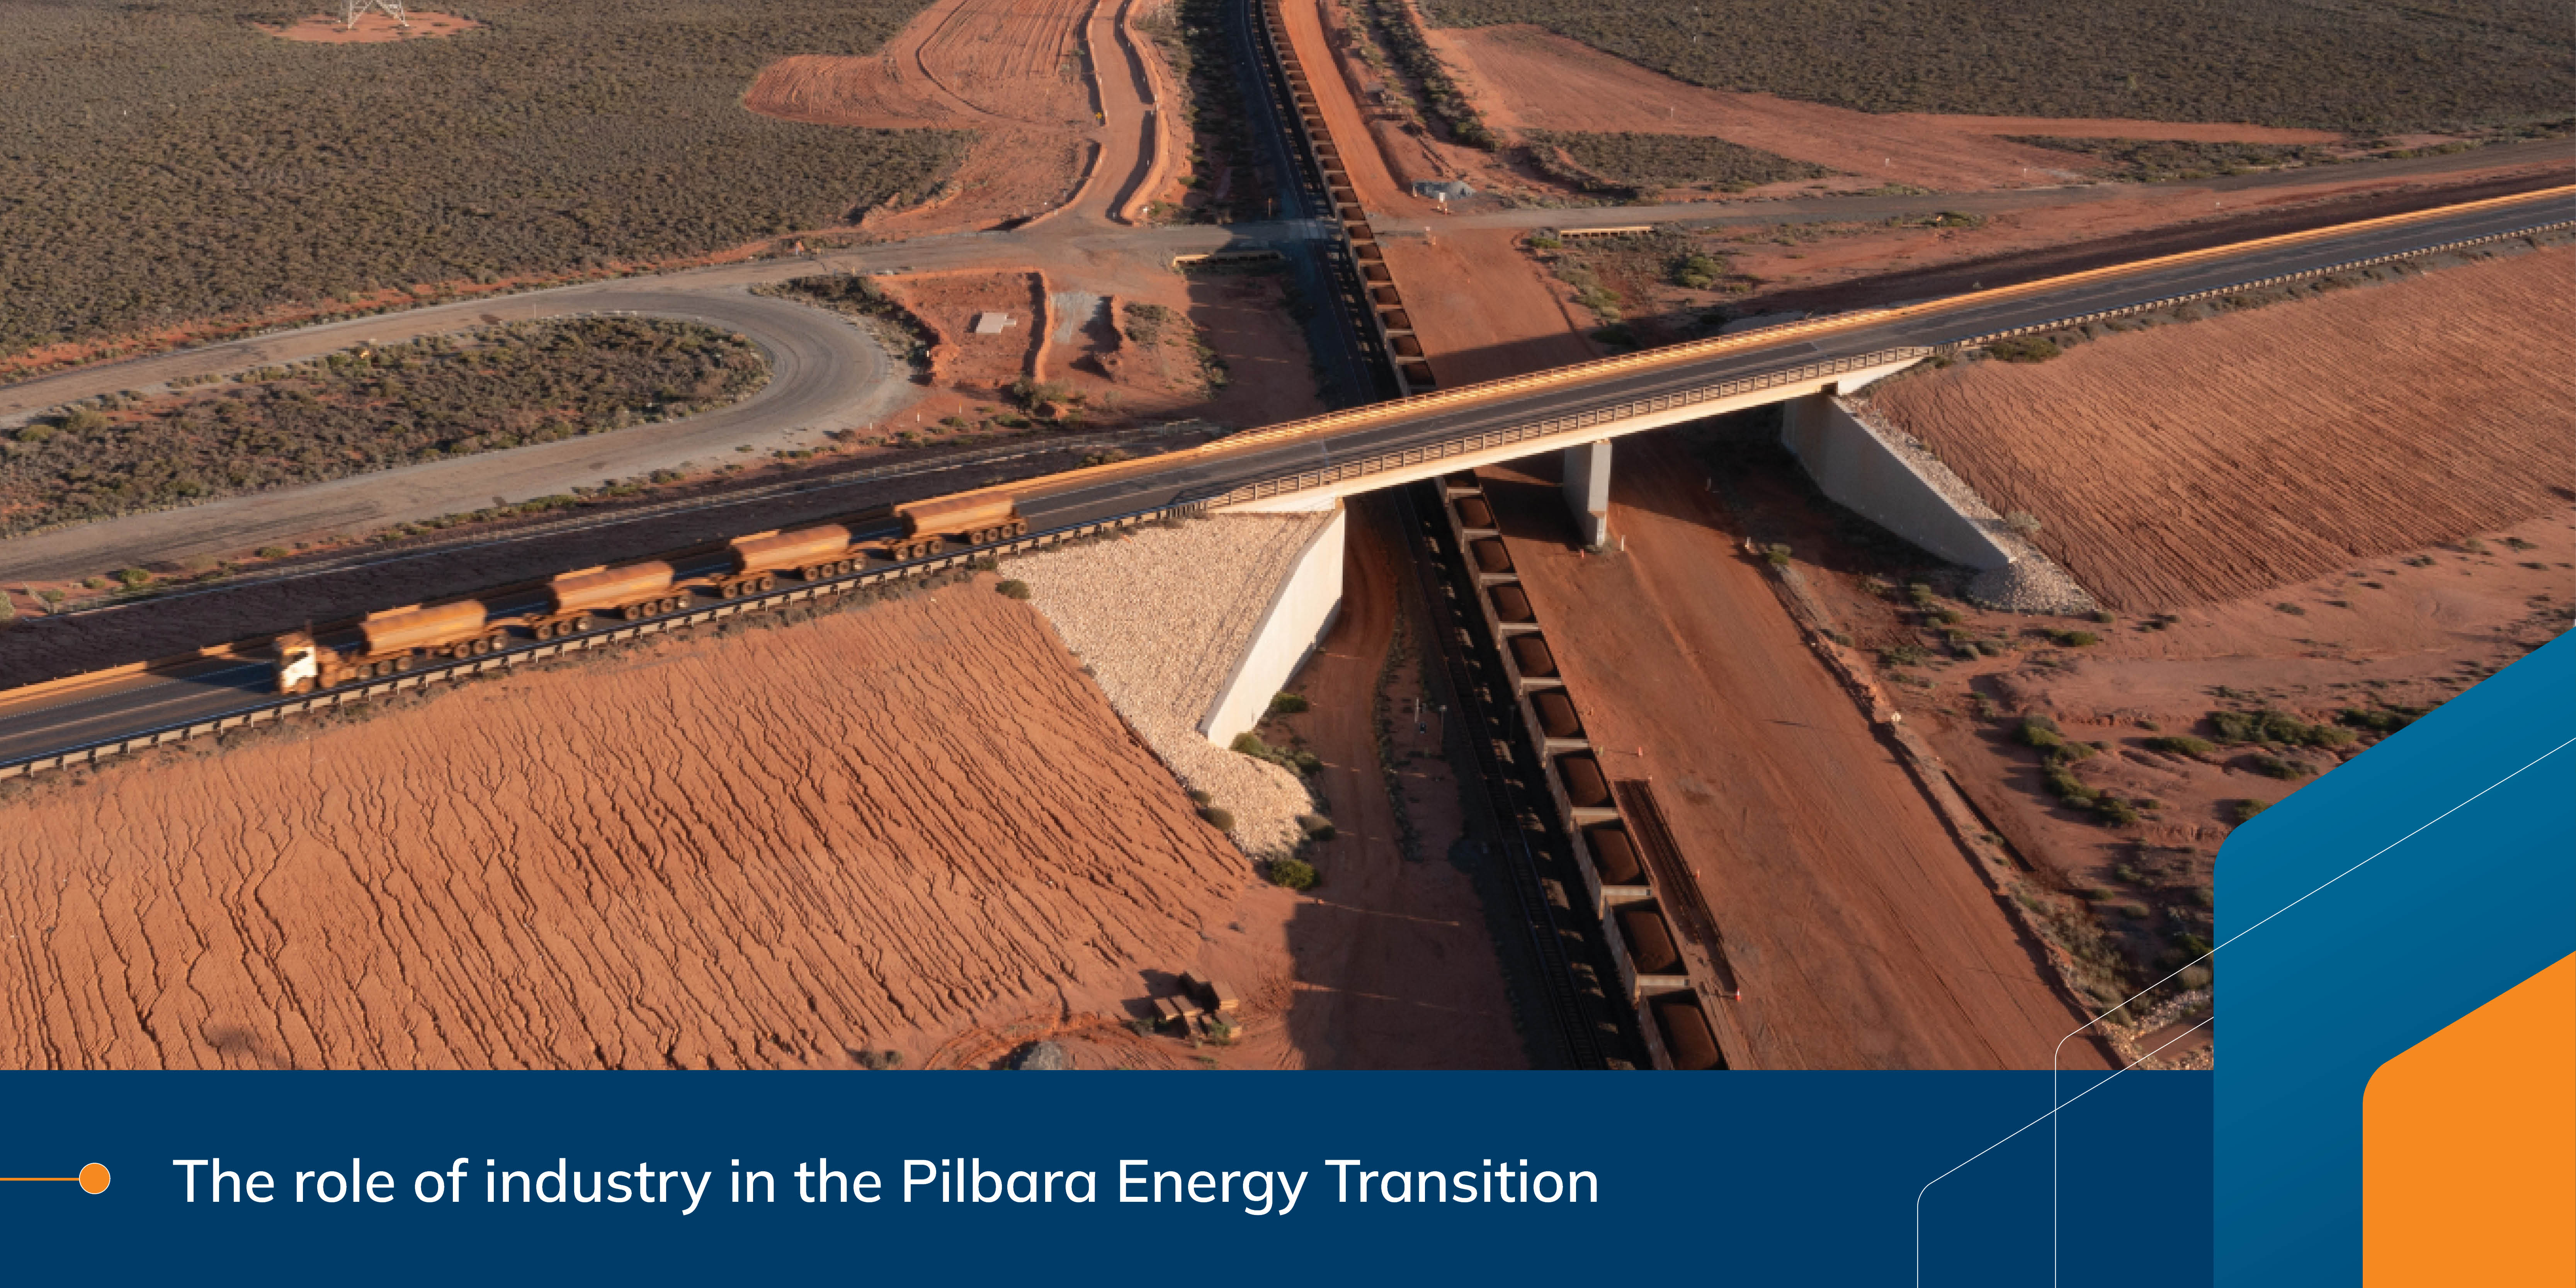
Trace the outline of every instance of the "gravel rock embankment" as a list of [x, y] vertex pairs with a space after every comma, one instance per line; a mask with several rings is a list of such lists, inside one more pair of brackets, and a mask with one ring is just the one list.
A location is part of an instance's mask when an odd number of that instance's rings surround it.
[[1133, 531], [1122, 538], [1004, 560], [1001, 574], [1029, 584], [1033, 603], [1052, 621], [1068, 646], [1087, 663], [1115, 709], [1186, 786], [1207, 793], [1236, 820], [1232, 838], [1246, 853], [1257, 857], [1287, 854], [1302, 838], [1295, 818], [1316, 808], [1305, 783], [1285, 768], [1213, 745], [1198, 731], [1198, 722], [1252, 641], [1253, 632], [1299, 555], [1328, 515], [1235, 515]]

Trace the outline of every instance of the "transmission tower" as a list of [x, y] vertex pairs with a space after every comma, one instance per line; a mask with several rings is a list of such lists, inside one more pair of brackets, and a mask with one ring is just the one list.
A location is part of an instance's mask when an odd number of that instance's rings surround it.
[[372, 12], [381, 12], [394, 19], [398, 27], [407, 29], [409, 25], [402, 0], [342, 0], [344, 29], [353, 29], [360, 17]]

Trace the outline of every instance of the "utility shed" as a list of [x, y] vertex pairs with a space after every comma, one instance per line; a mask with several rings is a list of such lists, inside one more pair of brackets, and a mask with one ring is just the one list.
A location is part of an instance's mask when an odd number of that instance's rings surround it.
[[995, 335], [1000, 334], [1013, 323], [1011, 315], [1005, 312], [988, 312], [979, 312], [972, 321], [972, 332], [978, 335]]

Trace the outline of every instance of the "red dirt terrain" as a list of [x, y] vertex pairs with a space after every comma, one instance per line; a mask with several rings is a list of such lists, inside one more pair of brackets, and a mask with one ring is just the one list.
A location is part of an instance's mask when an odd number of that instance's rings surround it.
[[410, 25], [402, 27], [386, 14], [372, 12], [360, 15], [353, 26], [343, 27], [338, 15], [314, 14], [282, 28], [262, 25], [260, 29], [283, 39], [306, 43], [341, 44], [382, 43], [457, 35], [483, 26], [478, 22], [452, 14], [406, 9]]
[[2567, 302], [2576, 291], [2576, 249], [2558, 248], [2437, 271], [2415, 280], [2107, 337], [2040, 364], [1975, 363], [1906, 375], [1870, 390], [1868, 402], [1929, 445], [2000, 512], [2026, 511], [2043, 521], [2036, 541], [2108, 605], [2146, 612], [2230, 598], [2551, 511], [2576, 495], [2576, 334], [2568, 325]]
[[[1037, 371], [1037, 358], [1048, 323], [1041, 277], [1034, 272], [924, 275], [883, 279], [888, 291], [937, 335], [930, 354], [933, 382], [975, 396], [998, 397], [1002, 388]], [[976, 334], [973, 321], [984, 313], [1006, 313], [1010, 322], [996, 334]]]
[[[1701, 884], [1744, 992], [1735, 1012], [1763, 1068], [2046, 1068], [2056, 1042], [2085, 1022], [2052, 979], [2040, 947], [2018, 929], [1904, 767], [1801, 638], [1691, 460], [1665, 433], [1622, 438], [1613, 475], [1611, 530], [1626, 539], [1626, 553], [1595, 557], [1576, 550], [1561, 495], [1536, 462], [1482, 471], [1516, 564], [1608, 773], [1651, 780], [1685, 859]], [[2093, 1047], [2069, 1044], [2069, 1065], [2099, 1063]]]
[[[2077, 886], [2117, 887], [2116, 870], [2144, 846], [2211, 856], [2235, 824], [2238, 801], [2278, 802], [2313, 777], [2283, 781], [2258, 772], [2251, 759], [2257, 750], [2322, 774], [2368, 745], [2369, 737], [2342, 749], [2226, 748], [2198, 757], [2156, 751], [2146, 741], [2162, 733], [2212, 737], [2202, 721], [2208, 710], [2268, 707], [2331, 725], [2345, 708], [2433, 707], [2565, 630], [2576, 607], [2576, 508], [2560, 503], [2549, 514], [2452, 544], [2352, 562], [2325, 576], [2249, 597], [2193, 606], [2171, 622], [2084, 623], [2102, 642], [2079, 649], [2050, 649], [2025, 620], [1958, 607], [1971, 631], [2018, 634], [2026, 652], [1917, 668], [1930, 685], [1889, 684], [1916, 728], [1931, 738], [1980, 807], [2027, 854], [2041, 855]], [[1969, 691], [1989, 694], [2002, 714], [2049, 713], [2072, 739], [2109, 742], [2110, 750], [2074, 765], [2073, 772], [2092, 787], [2159, 804], [2138, 826], [2106, 827], [2094, 812], [2071, 808], [2040, 790], [2036, 753], [2010, 740], [2008, 723], [1970, 719]], [[1894, 612], [1854, 612], [1873, 651], [1918, 641], [1922, 631], [1894, 621]]]
[[958, 1032], [1122, 1014], [1147, 973], [1197, 961], [1253, 880], [1243, 861], [1124, 727], [1036, 613], [977, 584], [736, 637], [672, 640], [592, 663], [516, 674], [346, 724], [294, 724], [238, 747], [39, 783], [11, 799], [0, 876], [0, 1067], [849, 1067], [857, 1050], [896, 1049], [914, 1066]]
[[1083, 184], [1097, 118], [1084, 67], [1084, 34], [1095, 0], [940, 0], [911, 21], [876, 55], [796, 55], [766, 67], [744, 96], [744, 107], [761, 114], [811, 123], [886, 129], [968, 129], [980, 134], [968, 158], [941, 194], [921, 206], [869, 216], [869, 231], [895, 236], [987, 228], [1030, 218], [1063, 204]]
[[2333, 142], [2332, 133], [2244, 125], [2171, 123], [2120, 119], [2055, 119], [1866, 113], [1767, 95], [1710, 90], [1661, 75], [1536, 27], [1514, 25], [1466, 29], [1428, 28], [1428, 37], [1462, 82], [1490, 126], [1500, 129], [1707, 135], [1880, 183], [1902, 183], [1953, 191], [2056, 183], [2089, 165], [2065, 152], [2012, 143], [1999, 135], [2028, 135], [2280, 143]]

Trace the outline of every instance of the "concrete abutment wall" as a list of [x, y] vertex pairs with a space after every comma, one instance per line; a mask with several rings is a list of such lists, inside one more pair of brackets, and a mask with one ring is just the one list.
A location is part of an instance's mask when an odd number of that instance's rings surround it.
[[1347, 509], [1335, 501], [1331, 520], [1317, 530], [1272, 598], [1245, 651], [1213, 699], [1198, 728], [1211, 742], [1224, 745], [1262, 720], [1270, 702], [1330, 631], [1341, 603], [1347, 518]]
[[1868, 423], [1835, 394], [1821, 392], [1790, 400], [1783, 405], [1781, 438], [1826, 495], [1926, 551], [1951, 562], [1983, 571], [2007, 567], [2016, 557], [1997, 538], [1998, 519], [1964, 490], [1966, 486], [1919, 448], [1909, 450], [1886, 431]]

